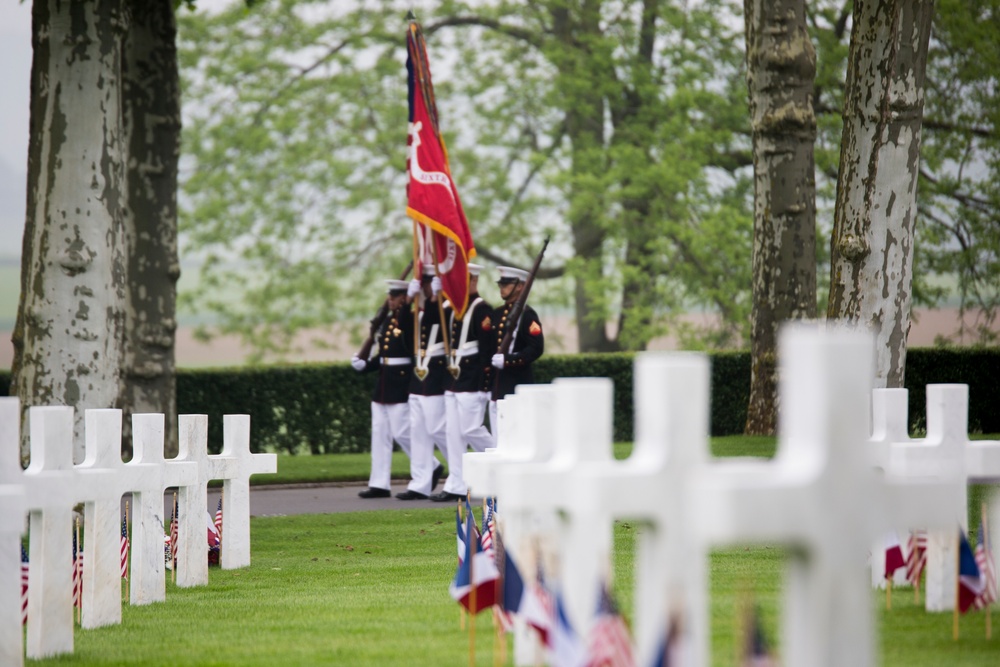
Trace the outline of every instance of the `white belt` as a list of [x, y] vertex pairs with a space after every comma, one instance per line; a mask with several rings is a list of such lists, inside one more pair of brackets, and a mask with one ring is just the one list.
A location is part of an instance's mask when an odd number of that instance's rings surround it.
[[432, 357], [443, 356], [444, 354], [444, 343], [437, 343], [428, 347], [426, 351], [426, 356]]
[[385, 366], [397, 366], [408, 365], [412, 363], [412, 360], [408, 357], [381, 357], [381, 364]]
[[474, 356], [479, 354], [478, 341], [474, 341], [467, 343], [459, 350], [452, 350], [454, 358], [461, 358]]

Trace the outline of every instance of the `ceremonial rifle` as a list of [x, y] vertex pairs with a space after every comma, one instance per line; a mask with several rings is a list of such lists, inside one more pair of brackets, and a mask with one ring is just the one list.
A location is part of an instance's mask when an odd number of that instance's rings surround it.
[[[357, 355], [361, 360], [367, 360], [371, 351], [377, 331], [382, 325], [389, 313], [389, 300], [388, 295], [382, 305], [370, 323], [371, 324], [368, 336], [362, 345]], [[399, 280], [405, 280], [414, 265], [412, 259], [400, 276]]]

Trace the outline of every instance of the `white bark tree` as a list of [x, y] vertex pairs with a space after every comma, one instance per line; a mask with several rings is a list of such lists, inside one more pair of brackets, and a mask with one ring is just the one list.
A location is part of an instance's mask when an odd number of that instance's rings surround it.
[[843, 116], [844, 122], [833, 234], [831, 240], [831, 282], [827, 318], [844, 320], [870, 329], [876, 337], [876, 387], [903, 387], [912, 295], [913, 240], [916, 216], [916, 198], [927, 51], [933, 12], [933, 0], [858, 0], [855, 5]]
[[83, 460], [83, 409], [119, 406], [126, 276], [123, 207], [124, 176], [120, 65], [127, 17], [122, 0], [93, 0], [86, 2], [35, 0], [33, 7], [33, 51], [26, 225], [22, 255], [22, 290], [14, 339], [13, 381], [22, 404], [22, 457], [27, 457], [27, 408], [32, 405], [73, 405], [76, 409], [74, 461]]

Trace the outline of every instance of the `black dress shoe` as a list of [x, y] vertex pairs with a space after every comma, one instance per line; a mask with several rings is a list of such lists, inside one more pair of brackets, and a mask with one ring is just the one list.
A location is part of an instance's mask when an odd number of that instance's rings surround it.
[[444, 491], [430, 496], [430, 500], [436, 502], [446, 502], [460, 500], [464, 498], [462, 495]]
[[358, 493], [359, 497], [368, 499], [369, 498], [382, 498], [391, 496], [391, 490], [371, 487]]
[[395, 498], [406, 501], [413, 500], [424, 500], [428, 499], [428, 496], [411, 490], [407, 490], [407, 491], [396, 494]]
[[434, 470], [432, 474], [432, 482], [431, 491], [436, 487], [440, 480], [445, 474], [445, 470], [442, 465], [438, 464]]

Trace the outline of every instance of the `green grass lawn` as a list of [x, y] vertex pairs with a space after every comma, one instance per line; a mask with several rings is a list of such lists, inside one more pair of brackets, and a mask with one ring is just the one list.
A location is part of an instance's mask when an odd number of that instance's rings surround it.
[[[212, 567], [209, 586], [181, 590], [168, 583], [167, 601], [145, 607], [124, 606], [122, 625], [91, 630], [76, 629], [74, 654], [28, 664], [129, 665], [273, 665], [432, 666], [468, 664], [469, 637], [459, 626], [459, 609], [446, 592], [455, 568], [454, 509], [445, 508], [252, 519], [253, 559], [251, 567], [228, 572]], [[879, 663], [887, 667], [994, 666], [1000, 662], [1000, 639], [984, 640], [984, 614], [973, 612], [961, 619], [961, 640], [951, 641], [951, 614], [928, 614], [915, 605], [910, 589], [896, 589], [891, 612], [884, 609], [884, 593], [872, 592], [872, 604], [882, 627]], [[735, 665], [739, 603], [750, 592], [758, 601], [767, 635], [777, 642], [780, 607], [780, 576], [784, 555], [781, 549], [765, 546], [748, 546], [713, 552], [710, 563], [713, 666]], [[616, 525], [615, 588], [625, 613], [631, 613], [632, 546], [641, 526], [621, 521]], [[494, 643], [489, 615], [483, 613], [476, 624], [477, 665], [493, 665]]]
[[[252, 566], [236, 571], [211, 568], [208, 587], [180, 589], [167, 582], [167, 601], [143, 607], [123, 606], [123, 624], [94, 630], [76, 629], [74, 654], [27, 663], [33, 665], [259, 665], [444, 666], [468, 664], [469, 634], [459, 628], [459, 607], [447, 594], [455, 568], [454, 507], [440, 508], [252, 518]], [[912, 589], [896, 589], [891, 612], [885, 610], [885, 593], [873, 591], [871, 601], [881, 628], [878, 663], [886, 667], [993, 666], [1000, 664], [1000, 639], [984, 640], [985, 614], [976, 611], [961, 618], [961, 639], [951, 640], [952, 614], [930, 614], [914, 603]], [[760, 605], [766, 634], [777, 644], [784, 551], [770, 545], [745, 545], [710, 554], [712, 646], [713, 666], [735, 665], [741, 602], [750, 594]], [[279, 457], [279, 472], [274, 481], [346, 481], [368, 478], [368, 455]], [[621, 520], [615, 526], [614, 587], [626, 617], [631, 615], [634, 539], [646, 526]], [[711, 447], [715, 455], [773, 455], [774, 439], [714, 438]], [[476, 622], [477, 665], [493, 665], [495, 647], [489, 615], [483, 613]], [[978, 524], [978, 505], [986, 487], [970, 488], [970, 527]], [[394, 474], [406, 477], [407, 465], [401, 453], [394, 462]], [[617, 444], [616, 458], [627, 456], [631, 445]]]

